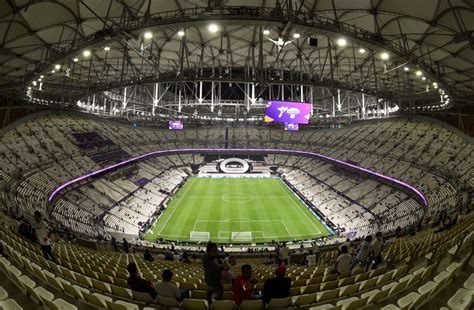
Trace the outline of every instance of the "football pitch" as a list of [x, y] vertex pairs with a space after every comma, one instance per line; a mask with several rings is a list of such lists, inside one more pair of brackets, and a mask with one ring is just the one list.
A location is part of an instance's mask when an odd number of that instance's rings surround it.
[[218, 243], [253, 243], [310, 239], [328, 235], [331, 233], [280, 178], [203, 178], [191, 177], [169, 202], [167, 208], [143, 237], [147, 240], [154, 241], [159, 238], [170, 240], [204, 242], [209, 239]]

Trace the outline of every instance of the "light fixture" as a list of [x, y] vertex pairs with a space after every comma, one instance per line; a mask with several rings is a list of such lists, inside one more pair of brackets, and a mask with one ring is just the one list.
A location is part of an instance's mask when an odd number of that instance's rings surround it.
[[417, 75], [415, 76], [421, 76], [422, 74], [423, 73], [419, 70], [417, 70], [415, 74]]
[[367, 51], [363, 48], [360, 48], [359, 51], [360, 54], [363, 54]]
[[54, 74], [55, 72], [55, 70], [53, 70], [50, 72]]
[[55, 70], [60, 70], [61, 66], [60, 64], [57, 64], [54, 66]]
[[85, 57], [89, 57], [91, 54], [92, 53], [88, 50], [84, 50], [83, 52], [83, 56]]
[[32, 81], [32, 83], [35, 87], [37, 84], [37, 82], [36, 81]]
[[44, 75], [41, 75], [40, 78], [43, 79], [44, 77]]
[[32, 88], [30, 86], [26, 89], [31, 90]]
[[293, 36], [294, 39], [298, 39], [302, 36], [298, 33], [294, 33]]
[[264, 29], [263, 32], [264, 35], [269, 35], [270, 34], [270, 30], [268, 29]]
[[42, 78], [40, 78], [39, 77], [38, 82], [41, 82], [42, 80]]
[[177, 34], [179, 35], [177, 36], [183, 37], [185, 35], [185, 31], [183, 30], [179, 30]]
[[148, 31], [144, 33], [144, 38], [147, 39], [151, 39], [153, 37], [153, 33], [150, 31]]
[[411, 69], [409, 67], [405, 66], [404, 69], [405, 72], [407, 72]]
[[104, 51], [110, 51], [110, 47], [109, 46], [105, 46], [104, 49]]
[[219, 29], [218, 25], [213, 23], [209, 25], [208, 28], [209, 32], [214, 33], [216, 33]]
[[347, 44], [347, 40], [344, 38], [338, 38], [336, 42], [338, 46], [343, 47]]
[[389, 54], [386, 52], [384, 52], [380, 54], [380, 58], [383, 60], [388, 60], [389, 58]]
[[422, 80], [426, 80], [426, 77], [424, 76], [423, 75]]
[[74, 62], [78, 62], [79, 60], [76, 56], [73, 60]]

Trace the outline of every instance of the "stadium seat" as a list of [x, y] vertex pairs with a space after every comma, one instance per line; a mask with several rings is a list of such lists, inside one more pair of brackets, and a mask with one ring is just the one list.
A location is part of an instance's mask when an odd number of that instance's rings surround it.
[[267, 304], [266, 309], [283, 309], [288, 308], [292, 305], [290, 296], [286, 298], [274, 298]]
[[6, 290], [2, 287], [0, 285], [0, 301], [6, 300], [8, 298], [8, 294]]
[[208, 308], [208, 304], [207, 300], [191, 299], [184, 299], [182, 303], [182, 305], [183, 309], [188, 310], [207, 310]]
[[179, 308], [181, 305], [182, 304], [175, 299], [177, 298], [171, 297], [158, 296], [157, 298], [158, 304], [166, 308]]
[[308, 294], [300, 295], [292, 297], [292, 300], [293, 304], [299, 307], [308, 305], [312, 304], [316, 302], [316, 293], [312, 293], [314, 294]]
[[119, 300], [112, 302], [108, 300], [105, 300], [106, 306], [107, 304], [107, 309], [112, 310], [139, 310], [139, 306], [138, 305], [123, 301]]
[[23, 308], [13, 299], [7, 299], [3, 301], [0, 301], [0, 309], [9, 310], [22, 310]]
[[350, 298], [338, 301], [337, 304], [342, 306], [342, 310], [356, 310], [362, 308], [366, 305], [368, 298], [369, 297], [362, 298], [352, 297]]
[[456, 292], [448, 301], [448, 305], [451, 310], [462, 310], [469, 309], [473, 302], [473, 295], [472, 291], [470, 291], [464, 288], [459, 288]]
[[262, 300], [243, 300], [239, 308], [241, 310], [262, 310], [265, 308], [264, 304]]

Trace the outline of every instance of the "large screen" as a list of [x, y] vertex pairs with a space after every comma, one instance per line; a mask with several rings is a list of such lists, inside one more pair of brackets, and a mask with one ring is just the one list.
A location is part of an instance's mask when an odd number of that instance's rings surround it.
[[264, 122], [280, 122], [298, 124], [308, 124], [312, 109], [312, 104], [308, 103], [293, 102], [281, 101], [267, 101], [267, 109], [266, 107]]
[[172, 130], [182, 130], [184, 127], [184, 125], [182, 121], [176, 120], [170, 120], [169, 123], [169, 129]]
[[289, 123], [285, 123], [285, 130], [288, 131], [298, 131], [299, 129], [299, 124]]

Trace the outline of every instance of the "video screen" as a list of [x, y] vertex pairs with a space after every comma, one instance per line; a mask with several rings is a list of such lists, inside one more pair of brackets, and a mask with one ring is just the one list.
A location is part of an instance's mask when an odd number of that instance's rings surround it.
[[267, 109], [266, 107], [264, 122], [279, 122], [297, 124], [308, 124], [309, 120], [312, 110], [312, 104], [310, 103], [293, 102], [283, 101], [267, 101]]
[[172, 130], [180, 130], [184, 129], [184, 125], [182, 121], [176, 120], [170, 120], [169, 123], [169, 129]]
[[298, 131], [299, 129], [299, 124], [289, 123], [285, 123], [285, 130], [288, 131]]

